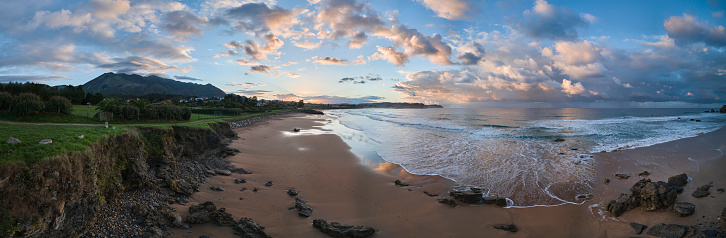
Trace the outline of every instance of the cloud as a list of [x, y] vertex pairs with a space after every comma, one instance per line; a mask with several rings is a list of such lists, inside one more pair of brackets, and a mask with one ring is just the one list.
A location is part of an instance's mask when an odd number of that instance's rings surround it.
[[258, 63], [257, 62], [253, 62], [248, 60], [244, 58], [240, 58], [235, 61], [236, 62], [241, 65], [258, 65]]
[[264, 3], [249, 3], [236, 7], [230, 8], [225, 11], [225, 16], [233, 21], [233, 29], [242, 32], [252, 33], [256, 36], [261, 38], [271, 33], [280, 34], [284, 33], [285, 29], [289, 28], [297, 22], [294, 18], [296, 15], [294, 11], [275, 6], [271, 8]]
[[130, 56], [132, 57], [116, 58], [112, 59], [116, 63], [112, 63], [96, 65], [97, 68], [114, 71], [118, 73], [139, 73], [143, 72], [148, 73], [157, 73], [171, 71], [187, 72], [187, 71], [191, 70], [191, 66], [184, 68], [180, 68], [176, 66], [171, 66], [164, 63], [158, 60], [144, 57], [136, 56]]
[[267, 41], [266, 45], [262, 45], [256, 41], [252, 40], [247, 40], [244, 44], [237, 41], [228, 42], [223, 45], [231, 49], [240, 49], [246, 55], [250, 56], [254, 60], [258, 60], [267, 59], [267, 55], [279, 55], [278, 49], [280, 49], [285, 43], [274, 35], [270, 34], [265, 36], [263, 40]]
[[164, 20], [163, 28], [169, 32], [170, 32], [172, 37], [178, 38], [184, 40], [188, 40], [189, 36], [194, 35], [200, 35], [204, 32], [199, 26], [205, 26], [209, 24], [209, 20], [204, 17], [200, 17], [190, 12], [186, 11], [174, 11], [166, 14]]
[[0, 82], [35, 82], [42, 83], [50, 81], [55, 81], [59, 80], [68, 79], [68, 77], [60, 75], [0, 75]]
[[451, 20], [458, 20], [464, 18], [466, 18], [468, 13], [477, 11], [472, 1], [464, 0], [451, 0], [447, 1], [433, 0], [416, 0], [423, 4], [427, 8], [435, 12], [437, 15], [439, 17]]
[[[318, 24], [315, 28], [321, 32], [329, 32], [323, 35], [324, 38], [333, 39], [338, 39], [346, 36], [355, 38], [348, 43], [349, 48], [359, 48], [366, 43], [367, 39], [366, 32], [371, 32], [383, 27], [385, 27], [385, 23], [378, 13], [372, 9], [368, 3], [363, 3], [352, 0], [322, 0], [315, 19]], [[329, 28], [322, 28], [326, 26]]]
[[342, 59], [333, 58], [329, 57], [324, 57], [326, 58], [318, 58], [313, 61], [315, 63], [333, 65], [335, 64], [340, 65], [348, 65], [348, 60]]
[[568, 95], [581, 94], [586, 91], [585, 90], [585, 89], [580, 82], [574, 83], [573, 85], [572, 81], [565, 79], [563, 79], [562, 84], [563, 92], [567, 93]]
[[317, 42], [317, 43], [307, 40], [302, 40], [304, 41], [294, 41], [293, 44], [298, 47], [308, 50], [310, 50], [318, 48], [321, 44], [321, 42]]
[[263, 96], [269, 94], [267, 93], [272, 93], [272, 91], [264, 90], [238, 90], [233, 93], [238, 94], [239, 94], [250, 97], [255, 96]]
[[688, 14], [683, 14], [683, 17], [673, 16], [668, 19], [664, 22], [664, 26], [669, 37], [674, 39], [677, 44], [682, 45], [701, 42], [714, 47], [722, 47], [726, 46], [726, 28], [723, 26], [711, 26], [708, 22], [702, 23], [698, 22], [697, 18]]
[[297, 78], [302, 76], [301, 74], [295, 73], [288, 73], [288, 77], [293, 78]]
[[280, 74], [273, 69], [278, 68], [280, 67], [274, 66], [258, 65], [256, 66], [252, 66], [250, 69], [251, 72], [262, 73], [272, 75], [278, 75]]
[[472, 42], [458, 49], [461, 52], [457, 55], [457, 59], [459, 59], [463, 65], [473, 65], [478, 64], [479, 61], [482, 61], [485, 55], [485, 51], [482, 45], [476, 42]]
[[383, 79], [379, 76], [381, 75], [376, 75], [370, 74], [365, 76], [351, 77], [345, 77], [339, 80], [339, 83], [349, 83], [351, 82], [355, 84], [365, 84], [367, 80], [368, 81], [380, 81]]
[[334, 104], [350, 104], [371, 103], [376, 102], [385, 98], [378, 96], [351, 97], [341, 96], [335, 96], [324, 95], [320, 96], [313, 96], [303, 97], [303, 99], [307, 101], [311, 101], [315, 103]]
[[202, 79], [186, 76], [175, 76], [173, 77], [179, 80], [198, 81], [203, 81]]
[[[452, 48], [447, 44], [442, 41], [442, 36], [435, 33], [431, 36], [425, 36], [417, 30], [404, 25], [397, 25], [387, 29], [379, 31], [375, 34], [393, 40], [396, 46], [401, 46], [404, 50], [406, 57], [417, 56], [422, 56], [427, 58], [433, 63], [444, 65], [450, 65], [454, 63], [449, 58], [452, 52]], [[390, 61], [390, 54], [382, 52], [379, 46], [379, 52], [383, 53], [389, 61], [397, 65], [403, 65], [402, 61], [398, 60]]]
[[583, 16], [577, 14], [565, 7], [558, 7], [550, 4], [543, 0], [537, 0], [532, 10], [525, 10], [523, 13], [524, 19], [508, 18], [513, 28], [524, 35], [538, 40], [545, 39], [555, 41], [572, 41], [579, 38], [577, 28], [587, 28], [590, 22], [595, 19], [594, 16], [587, 14]]
[[379, 60], [380, 59], [385, 60], [398, 66], [403, 66], [407, 61], [408, 63], [408, 56], [407, 56], [402, 52], [397, 50], [392, 47], [378, 47], [378, 52], [374, 53], [371, 57], [371, 59], [375, 60]]

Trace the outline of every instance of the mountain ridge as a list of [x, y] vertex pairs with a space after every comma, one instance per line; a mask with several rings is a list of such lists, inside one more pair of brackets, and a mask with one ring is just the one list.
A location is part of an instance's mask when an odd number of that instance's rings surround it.
[[203, 97], [224, 96], [225, 92], [210, 83], [205, 85], [187, 82], [182, 82], [153, 75], [143, 76], [136, 74], [128, 74], [107, 72], [89, 81], [82, 85], [84, 90], [91, 93], [101, 93], [107, 97], [140, 97], [148, 95], [159, 94]]

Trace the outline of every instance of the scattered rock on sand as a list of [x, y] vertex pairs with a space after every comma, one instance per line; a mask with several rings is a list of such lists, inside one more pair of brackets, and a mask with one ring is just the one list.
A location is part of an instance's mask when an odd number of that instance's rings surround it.
[[265, 185], [265, 186], [269, 187], [273, 185], [272, 182], [273, 181], [268, 181]]
[[250, 218], [241, 218], [234, 227], [235, 233], [241, 237], [250, 238], [266, 238], [271, 237], [264, 232], [264, 226], [256, 223]]
[[628, 179], [630, 176], [626, 174], [615, 174], [615, 177], [622, 179]]
[[303, 200], [299, 198], [295, 198], [295, 208], [297, 208], [300, 216], [306, 217], [310, 217], [310, 216], [313, 211], [313, 209], [306, 204]]
[[603, 183], [607, 185], [608, 184], [610, 183], [610, 179], [608, 178], [604, 178], [603, 181]]
[[503, 230], [511, 232], [517, 232], [517, 227], [513, 224], [501, 224], [499, 225], [494, 225], [493, 228], [501, 230]]
[[215, 168], [214, 172], [219, 175], [229, 176], [233, 173], [230, 170], [216, 169]]
[[426, 191], [423, 191], [423, 193], [430, 197], [434, 197], [438, 196], [438, 194], [434, 194], [430, 192]]
[[409, 186], [409, 184], [401, 182], [400, 180], [395, 180], [394, 183], [395, 185], [400, 186]]
[[375, 229], [371, 227], [367, 226], [355, 226], [351, 225], [341, 224], [337, 222], [328, 222], [322, 219], [315, 219], [313, 222], [313, 226], [321, 231], [326, 234], [332, 237], [340, 237], [361, 238], [368, 237], [375, 234]]
[[636, 234], [640, 235], [647, 227], [647, 226], [642, 224], [636, 223], [630, 223], [629, 225], [635, 230]]
[[236, 184], [246, 183], [246, 180], [244, 179], [235, 179], [234, 182]]
[[708, 184], [701, 186], [695, 190], [692, 194], [693, 197], [699, 198], [704, 197], [710, 195], [710, 189], [713, 185], [711, 183], [709, 184]]
[[5, 142], [8, 144], [14, 144], [12, 145], [17, 144], [22, 142], [18, 139], [13, 137], [9, 137], [9, 139]]
[[676, 215], [683, 217], [689, 216], [693, 214], [695, 210], [695, 205], [691, 203], [685, 202], [679, 202], [674, 205], [671, 209], [672, 212]]
[[725, 207], [722, 211], [721, 216], [718, 217], [718, 220], [723, 221], [721, 222], [726, 223], [726, 209]]
[[681, 174], [668, 178], [668, 183], [673, 185], [681, 187], [685, 186], [688, 182], [688, 176], [684, 173], [682, 174]]
[[716, 190], [719, 191], [721, 193], [725, 192], [726, 190], [724, 188], [720, 188]]
[[298, 195], [298, 191], [294, 189], [289, 189], [287, 192], [287, 194], [291, 196], [295, 196]]
[[650, 228], [647, 232], [648, 235], [659, 237], [666, 237], [670, 238], [671, 237], [678, 238], [683, 237], [688, 227], [682, 225], [672, 224], [668, 224], [660, 223]]
[[242, 168], [234, 168], [229, 171], [241, 174], [251, 174], [253, 173]]
[[209, 201], [201, 204], [196, 204], [189, 207], [189, 214], [186, 221], [191, 224], [204, 224], [210, 222], [212, 218], [211, 217], [213, 213], [217, 210], [213, 202]]
[[482, 197], [484, 205], [485, 204], [495, 204], [503, 207], [507, 205], [507, 203], [506, 198], [501, 197], [497, 196], [489, 196], [487, 197]]
[[638, 176], [649, 176], [649, 172], [648, 171], [644, 171], [640, 173], [639, 172]]
[[211, 186], [210, 189], [214, 191], [225, 191], [225, 189], [221, 186]]
[[437, 201], [440, 203], [454, 207], [458, 206], [458, 205], [455, 201], [455, 200], [447, 198], [439, 198]]
[[191, 184], [183, 180], [175, 180], [170, 183], [170, 188], [177, 193], [189, 196], [195, 191], [195, 187]]

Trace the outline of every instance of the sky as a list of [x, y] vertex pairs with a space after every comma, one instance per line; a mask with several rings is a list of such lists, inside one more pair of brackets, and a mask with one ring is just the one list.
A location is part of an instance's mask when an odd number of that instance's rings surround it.
[[726, 103], [726, 1], [650, 1], [515, 0], [511, 1], [435, 0], [317, 0], [298, 1], [278, 0], [77, 0], [3, 1], [0, 6], [0, 82], [35, 82], [53, 85], [80, 85], [106, 72], [157, 75], [185, 82], [212, 84], [229, 93], [274, 100], [302, 100], [315, 103], [413, 102], [458, 107], [717, 107]]

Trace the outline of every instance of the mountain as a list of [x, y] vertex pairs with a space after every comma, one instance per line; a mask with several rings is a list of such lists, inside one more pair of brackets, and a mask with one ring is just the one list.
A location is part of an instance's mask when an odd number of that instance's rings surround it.
[[226, 95], [222, 90], [210, 84], [203, 85], [194, 83], [182, 82], [177, 81], [152, 75], [148, 76], [144, 76], [133, 74], [127, 74], [105, 73], [82, 85], [85, 92], [96, 93], [100, 92], [106, 97], [142, 97], [148, 95], [167, 95], [190, 96], [204, 97], [223, 96]]

